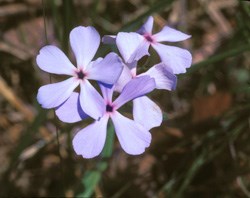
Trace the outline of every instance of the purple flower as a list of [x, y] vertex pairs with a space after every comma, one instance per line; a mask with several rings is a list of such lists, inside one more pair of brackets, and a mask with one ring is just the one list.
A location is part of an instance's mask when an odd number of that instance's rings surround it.
[[150, 16], [141, 28], [136, 32], [132, 32], [128, 33], [122, 32], [118, 33], [116, 37], [112, 36], [106, 36], [102, 39], [104, 43], [114, 43], [115, 40], [118, 48], [126, 63], [131, 63], [137, 61], [145, 55], [149, 55], [148, 51], [150, 46], [151, 46], [156, 50], [160, 57], [162, 62], [169, 67], [170, 67], [174, 74], [185, 73], [187, 68], [191, 67], [192, 57], [189, 51], [182, 49], [178, 47], [161, 44], [161, 42], [176, 42], [185, 40], [191, 37], [191, 36], [183, 33], [170, 27], [166, 26], [159, 32], [155, 34], [152, 34], [153, 22], [153, 18], [154, 17]]
[[[142, 76], [147, 75], [155, 79], [156, 89], [174, 90], [176, 86], [177, 79], [175, 75], [170, 71], [168, 67], [166, 67], [164, 63], [160, 63], [160, 64], [155, 65], [148, 70], [147, 72], [139, 74], [138, 76], [136, 73], [136, 67], [130, 69], [125, 63], [123, 71], [120, 77], [115, 85], [115, 91], [120, 92], [121, 92], [123, 88], [130, 80], [139, 76]], [[134, 120], [142, 125], [147, 129], [149, 130], [154, 127], [160, 126], [162, 122], [163, 118], [162, 116], [162, 112], [159, 106], [146, 96], [142, 96], [144, 97], [137, 98], [133, 100], [133, 114]], [[146, 122], [144, 121], [147, 120]]]
[[[120, 114], [117, 110], [123, 105], [129, 101], [139, 97], [143, 96], [155, 88], [155, 80], [146, 75], [134, 79], [128, 82], [124, 87], [120, 95], [116, 98], [114, 102], [112, 101], [113, 89], [109, 89], [101, 85], [100, 85], [103, 97], [103, 99], [99, 94], [99, 97], [93, 98], [98, 108], [99, 114], [103, 115], [99, 119], [78, 132], [73, 139], [73, 147], [76, 153], [83, 156], [85, 158], [92, 158], [100, 154], [104, 146], [107, 133], [107, 124], [110, 117], [112, 119], [117, 136], [122, 147], [128, 154], [135, 155], [142, 154], [150, 144], [151, 140], [151, 135], [148, 130], [138, 123]], [[76, 122], [81, 120], [84, 116], [77, 107], [78, 99], [78, 93], [73, 93], [71, 97], [60, 107], [56, 111], [56, 115], [65, 122]], [[142, 111], [140, 117], [145, 116]], [[88, 107], [92, 110], [92, 105]], [[66, 112], [70, 112], [68, 116]]]
[[80, 104], [85, 113], [94, 118], [97, 119], [101, 116], [97, 105], [94, 101], [98, 97], [98, 93], [90, 83], [88, 80], [96, 80], [108, 84], [114, 84], [118, 79], [122, 71], [123, 67], [121, 60], [115, 53], [109, 53], [104, 59], [100, 58], [95, 61], [91, 62], [100, 44], [100, 37], [97, 31], [92, 27], [84, 27], [80, 26], [73, 29], [70, 34], [70, 43], [76, 59], [77, 67], [74, 66], [60, 49], [54, 46], [46, 46], [42, 48], [36, 60], [39, 67], [45, 71], [51, 73], [71, 76], [69, 79], [56, 83], [43, 86], [39, 89], [37, 97], [38, 102], [42, 105], [43, 108], [52, 108], [57, 107], [67, 100], [70, 96], [75, 88], [80, 84]]

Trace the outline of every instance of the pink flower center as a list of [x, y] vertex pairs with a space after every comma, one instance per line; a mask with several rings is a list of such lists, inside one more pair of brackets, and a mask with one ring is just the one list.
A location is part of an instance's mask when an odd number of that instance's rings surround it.
[[144, 37], [148, 42], [153, 43], [154, 41], [154, 37], [153, 39], [152, 35], [149, 34], [145, 34]]

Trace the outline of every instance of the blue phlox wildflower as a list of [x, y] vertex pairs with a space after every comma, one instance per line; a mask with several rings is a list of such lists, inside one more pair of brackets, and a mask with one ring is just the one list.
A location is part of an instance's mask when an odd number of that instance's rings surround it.
[[[73, 147], [76, 153], [83, 156], [85, 158], [92, 158], [100, 154], [104, 146], [107, 133], [107, 124], [110, 117], [114, 125], [115, 131], [122, 148], [129, 154], [134, 155], [142, 154], [150, 144], [151, 140], [151, 135], [148, 129], [144, 127], [139, 123], [124, 116], [118, 112], [118, 109], [126, 103], [138, 97], [141, 97], [155, 89], [155, 80], [145, 75], [131, 80], [126, 84], [118, 97], [112, 102], [113, 88], [109, 89], [100, 84], [103, 97], [94, 98], [94, 102], [103, 105], [98, 105], [99, 112], [102, 116], [76, 134], [73, 140]], [[68, 100], [61, 106], [57, 108], [56, 113], [59, 119], [63, 120], [65, 122], [77, 122], [85, 118], [81, 109], [79, 112], [79, 94], [74, 92]], [[70, 112], [69, 116], [65, 116], [65, 110]]]
[[132, 63], [133, 61], [137, 61], [144, 56], [149, 54], [148, 50], [151, 45], [155, 49], [160, 57], [162, 62], [168, 67], [170, 67], [174, 74], [186, 73], [186, 68], [190, 68], [192, 61], [192, 56], [189, 51], [178, 47], [166, 45], [160, 42], [176, 42], [183, 41], [190, 38], [191, 36], [174, 29], [167, 26], [164, 26], [162, 30], [156, 34], [152, 34], [153, 23], [154, 21], [152, 16], [150, 16], [140, 29], [136, 32], [121, 32], [116, 35], [118, 36], [108, 35], [103, 37], [103, 43], [115, 43], [117, 46], [126, 63]]
[[[108, 120], [111, 119], [113, 123], [117, 137], [124, 151], [129, 154], [136, 155], [142, 154], [150, 144], [151, 140], [151, 133], [148, 131], [154, 127], [160, 126], [163, 120], [163, 115], [159, 106], [146, 95], [155, 89], [161, 89], [171, 91], [176, 88], [177, 80], [176, 74], [185, 73], [187, 68], [191, 67], [192, 57], [189, 51], [178, 47], [163, 44], [160, 42], [176, 42], [185, 40], [191, 37], [191, 36], [174, 29], [166, 26], [158, 33], [152, 35], [153, 23], [153, 17], [150, 16], [140, 29], [136, 32], [120, 32], [116, 36], [108, 35], [103, 37], [102, 42], [116, 44], [122, 58], [112, 52], [108, 54], [103, 58], [99, 58], [92, 60], [98, 50], [100, 43], [100, 34], [92, 27], [86, 27], [80, 26], [73, 29], [70, 33], [70, 44], [76, 59], [76, 66], [73, 65], [66, 56], [59, 48], [50, 45], [42, 48], [39, 53], [36, 60], [39, 67], [48, 73], [71, 76], [67, 79], [60, 82], [42, 86], [38, 91], [37, 99], [44, 109], [55, 108], [55, 113], [60, 120], [67, 123], [72, 123], [79, 122], [90, 117], [94, 119], [93, 123], [78, 131], [74, 137], [72, 142], [75, 152], [85, 158], [92, 158], [98, 156], [101, 152], [104, 146], [107, 134], [107, 128]], [[146, 55], [150, 55], [148, 50], [151, 45], [160, 56], [161, 62], [153, 66], [143, 73], [137, 73], [137, 64], [140, 59]], [[130, 101], [133, 101], [133, 120], [124, 116], [118, 111], [122, 105]], [[96, 80], [100, 86], [102, 95], [97, 90], [88, 80]], [[113, 101], [113, 92], [118, 92], [119, 96]], [[73, 91], [77, 86], [81, 86], [79, 93]]]
[[[170, 71], [168, 67], [166, 67], [164, 63], [160, 63], [158, 64], [157, 64], [152, 67], [147, 71], [138, 75], [136, 71], [138, 67], [135, 67], [131, 69], [125, 64], [124, 63], [124, 68], [122, 73], [120, 77], [115, 85], [115, 91], [120, 92], [123, 88], [130, 80], [135, 78], [141, 76], [147, 75], [153, 78], [154, 78], [156, 85], [155, 89], [162, 89], [171, 91], [175, 89], [177, 80], [177, 77]], [[156, 127], [161, 125], [163, 119], [162, 114], [162, 112], [159, 106], [149, 98], [146, 96], [142, 97], [140, 97], [133, 100], [133, 114], [134, 120], [150, 130], [151, 128]], [[144, 121], [147, 120], [147, 122]]]
[[[86, 27], [80, 26], [73, 29], [70, 34], [70, 43], [75, 56], [76, 57], [77, 67], [74, 66], [60, 49], [51, 45], [43, 47], [36, 58], [37, 64], [42, 70], [53, 74], [66, 75], [71, 77], [61, 82], [51, 84], [43, 86], [38, 90], [37, 100], [41, 104], [43, 108], [53, 108], [57, 107], [67, 100], [78, 85], [80, 85], [80, 104], [85, 113], [94, 118], [101, 117], [98, 113], [97, 105], [93, 104], [94, 98], [98, 97], [98, 93], [88, 80], [96, 80], [108, 84], [114, 84], [118, 79], [122, 71], [123, 67], [122, 63], [118, 55], [112, 52], [102, 59], [101, 57], [95, 61], [91, 61], [93, 58], [100, 44], [100, 34], [92, 27]], [[88, 106], [92, 106], [91, 111], [89, 110]]]

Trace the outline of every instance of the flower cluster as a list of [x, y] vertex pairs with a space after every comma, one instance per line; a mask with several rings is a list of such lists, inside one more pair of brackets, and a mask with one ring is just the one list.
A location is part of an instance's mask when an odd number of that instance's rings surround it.
[[[156, 89], [174, 90], [176, 86], [176, 74], [183, 73], [190, 67], [192, 60], [192, 56], [187, 50], [176, 47], [163, 44], [160, 42], [173, 42], [182, 41], [191, 37], [181, 32], [166, 26], [158, 33], [152, 35], [153, 23], [153, 17], [149, 17], [142, 27], [136, 32], [121, 32], [116, 35], [107, 35], [102, 38], [103, 43], [108, 44], [116, 44], [121, 56], [120, 58], [116, 53], [111, 52], [103, 58], [93, 59], [99, 47], [101, 41], [99, 33], [92, 27], [86, 27], [80, 26], [73, 29], [70, 33], [70, 44], [76, 59], [76, 66], [74, 66], [60, 49], [54, 46], [46, 46], [41, 49], [36, 60], [39, 67], [43, 70], [52, 74], [69, 75], [68, 79], [64, 81], [43, 86], [38, 90], [37, 101], [46, 109], [55, 108], [56, 115], [62, 121], [68, 123], [72, 123], [80, 121], [90, 117], [94, 119], [94, 122], [78, 132], [73, 139], [73, 147], [76, 153], [86, 158], [92, 158], [100, 154], [105, 144], [107, 132], [107, 124], [110, 117], [112, 120], [117, 136], [122, 148], [129, 154], [136, 155], [143, 153], [150, 144], [151, 140], [151, 135], [149, 131], [152, 127], [160, 126], [162, 121], [162, 114], [161, 110], [146, 94]], [[137, 74], [137, 62], [146, 55], [150, 55], [148, 51], [151, 45], [160, 56], [161, 62], [155, 65], [144, 73]], [[119, 113], [119, 108], [129, 101], [133, 101], [133, 120], [126, 117]], [[101, 95], [89, 81], [96, 81], [101, 91]], [[113, 102], [113, 92], [119, 93], [119, 95]], [[74, 91], [80, 85], [79, 93]]]

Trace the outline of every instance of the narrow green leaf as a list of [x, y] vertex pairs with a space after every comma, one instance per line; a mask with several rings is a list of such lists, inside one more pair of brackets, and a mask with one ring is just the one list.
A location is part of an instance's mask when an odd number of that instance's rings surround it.
[[85, 188], [84, 192], [77, 195], [77, 197], [91, 197], [91, 196], [93, 193], [96, 185], [97, 185], [101, 178], [101, 172], [100, 172], [97, 170], [93, 170], [91, 171], [87, 171], [82, 180], [82, 184], [83, 183]]

